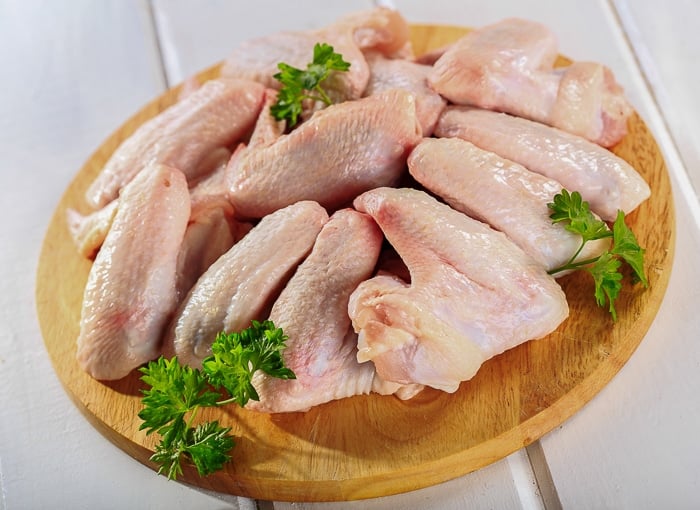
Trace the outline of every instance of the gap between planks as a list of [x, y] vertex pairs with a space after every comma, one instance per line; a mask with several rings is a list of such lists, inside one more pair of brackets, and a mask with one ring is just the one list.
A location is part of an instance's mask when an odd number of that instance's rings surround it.
[[155, 45], [158, 61], [160, 75], [165, 88], [166, 89], [170, 88], [172, 85], [169, 78], [165, 63], [161, 33], [153, 4], [153, 0], [145, 0], [145, 7], [150, 24], [151, 33]]
[[541, 443], [537, 440], [529, 445], [524, 449], [534, 479], [536, 484], [536, 494], [539, 499], [541, 506], [544, 510], [562, 510], [563, 508], [546, 459]]

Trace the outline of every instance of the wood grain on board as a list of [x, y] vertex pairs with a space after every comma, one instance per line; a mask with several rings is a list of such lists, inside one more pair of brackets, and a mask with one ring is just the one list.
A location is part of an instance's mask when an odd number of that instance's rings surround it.
[[[394, 494], [432, 485], [467, 473], [498, 460], [537, 439], [567, 419], [593, 397], [623, 366], [644, 336], [658, 310], [669, 279], [673, 257], [675, 219], [669, 179], [661, 152], [643, 121], [635, 114], [629, 122], [629, 134], [613, 151], [635, 166], [652, 188], [652, 196], [627, 218], [646, 252], [649, 289], [625, 284], [617, 304], [619, 319], [613, 324], [606, 309], [595, 305], [591, 281], [586, 274], [573, 274], [560, 280], [569, 300], [570, 318], [548, 337], [522, 345], [486, 362], [474, 378], [462, 384], [454, 395], [428, 389], [409, 401], [378, 395], [360, 396], [324, 404], [303, 413], [265, 415], [234, 407], [202, 411], [201, 419], [217, 419], [238, 437], [232, 462], [222, 471], [203, 479], [187, 466], [182, 479], [187, 483], [223, 492], [269, 500], [302, 501], [350, 500]], [[46, 346], [58, 375], [77, 406], [106, 437], [137, 460], [147, 465], [157, 438], [139, 431], [140, 389], [142, 385], [136, 372], [118, 382], [98, 382], [82, 371], [74, 360], [83, 290], [91, 263], [78, 255], [68, 233], [65, 217], [67, 207], [85, 211], [84, 192], [111, 154], [139, 125], [176, 101], [177, 89], [168, 91], [133, 116], [98, 148], [68, 187], [50, 223], [40, 259], [36, 288], [38, 313]], [[439, 48], [465, 33], [465, 28], [436, 26], [412, 26], [412, 39], [417, 54]], [[200, 80], [216, 76], [216, 66], [200, 74]]]

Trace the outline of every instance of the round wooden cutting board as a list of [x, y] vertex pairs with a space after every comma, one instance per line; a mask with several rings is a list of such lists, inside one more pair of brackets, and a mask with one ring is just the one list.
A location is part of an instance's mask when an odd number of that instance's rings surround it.
[[[634, 165], [651, 186], [652, 196], [627, 218], [645, 251], [650, 286], [646, 289], [626, 283], [617, 304], [618, 321], [613, 323], [606, 309], [595, 305], [591, 279], [585, 274], [574, 274], [560, 279], [570, 303], [570, 318], [549, 337], [524, 344], [485, 363], [477, 375], [453, 394], [427, 389], [410, 401], [375, 395], [355, 397], [318, 406], [305, 413], [268, 415], [255, 413], [232, 406], [202, 414], [202, 419], [215, 419], [232, 428], [237, 440], [232, 460], [223, 471], [201, 479], [194, 470], [186, 467], [183, 482], [227, 493], [269, 500], [304, 501], [350, 500], [388, 495], [433, 485], [486, 466], [541, 437], [576, 412], [612, 379], [642, 340], [660, 305], [670, 277], [675, 235], [673, 204], [668, 174], [661, 154], [645, 123], [635, 114], [629, 123], [629, 134], [613, 151]], [[78, 367], [75, 357], [82, 297], [91, 262], [78, 255], [66, 227], [66, 208], [87, 212], [83, 197], [86, 189], [115, 148], [142, 123], [176, 101], [177, 89], [169, 91], [137, 113], [99, 147], [68, 187], [49, 226], [39, 264], [36, 293], [39, 318], [46, 346], [58, 375], [77, 406], [106, 437], [137, 460], [154, 468], [149, 461], [156, 438], [139, 431], [140, 390], [143, 386], [136, 371], [121, 381], [102, 383], [91, 378]], [[412, 38], [417, 55], [445, 45], [467, 31], [457, 27], [413, 26]], [[216, 76], [216, 66], [198, 75], [203, 80]]]

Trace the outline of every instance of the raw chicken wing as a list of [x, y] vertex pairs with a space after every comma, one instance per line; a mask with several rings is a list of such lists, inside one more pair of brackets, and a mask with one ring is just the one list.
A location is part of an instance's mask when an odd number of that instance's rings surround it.
[[589, 62], [577, 62], [563, 69], [557, 97], [546, 123], [573, 134], [576, 134], [605, 147], [611, 147], [621, 140], [627, 133], [627, 120], [633, 112], [632, 107], [625, 97], [622, 88], [616, 81], [611, 70], [601, 64]]
[[308, 258], [302, 263], [273, 306], [270, 319], [289, 336], [283, 355], [286, 366], [293, 370], [296, 376], [295, 380], [281, 380], [256, 372], [253, 382], [261, 401], [250, 401], [247, 408], [268, 412], [289, 412], [300, 411], [336, 399], [374, 392], [390, 394], [402, 387], [398, 384], [385, 382], [378, 378], [372, 363], [357, 363], [357, 334], [352, 330], [347, 310], [350, 293], [363, 281], [370, 277], [375, 267], [383, 239], [382, 233], [370, 217], [349, 209], [343, 209], [334, 213], [321, 231]]
[[[539, 174], [528, 171], [524, 167], [458, 138], [427, 138], [416, 147], [408, 159], [409, 171], [414, 178], [429, 190], [443, 198], [452, 207], [486, 223], [504, 233], [522, 249], [541, 264], [548, 271], [568, 263], [581, 245], [581, 237], [568, 231], [562, 224], [552, 222], [547, 204], [553, 201], [553, 197], [563, 189], [560, 184]], [[580, 261], [599, 256], [609, 245], [608, 239], [587, 242], [577, 257]], [[556, 277], [562, 276], [566, 272], [557, 272]]]
[[265, 88], [256, 82], [245, 80], [211, 80], [179, 102], [168, 108], [142, 125], [118, 147], [87, 191], [86, 196], [88, 203], [94, 207], [102, 207], [117, 197], [119, 190], [129, 182], [141, 169], [152, 163], [161, 163], [174, 166], [182, 171], [190, 182], [213, 170], [212, 153], [235, 142], [248, 133], [253, 126], [262, 106]]
[[66, 219], [71, 237], [80, 254], [87, 258], [94, 258], [101, 245], [102, 245], [111, 226], [118, 207], [119, 199], [115, 199], [106, 206], [89, 214], [84, 215], [72, 208], [67, 209], [66, 214]]
[[143, 363], [157, 357], [164, 327], [177, 304], [176, 277], [176, 262], [190, 212], [188, 189], [185, 177], [179, 170], [163, 165], [154, 165], [143, 170], [124, 189], [111, 227], [91, 269], [85, 289], [77, 345], [77, 360], [81, 367], [96, 379], [109, 380], [120, 379]]
[[427, 80], [431, 67], [404, 59], [390, 59], [379, 53], [372, 53], [366, 55], [370, 68], [370, 79], [364, 95], [367, 96], [395, 88], [399, 88], [413, 93], [416, 99], [416, 113], [422, 128], [422, 136], [430, 136], [432, 132], [440, 114], [446, 106], [446, 100], [429, 87]]
[[239, 331], [249, 326], [252, 319], [261, 320], [269, 303], [293, 270], [311, 249], [318, 233], [329, 218], [326, 211], [315, 202], [303, 201], [285, 208], [265, 217], [233, 247], [214, 262], [198, 280], [179, 307], [166, 335], [164, 350], [167, 357], [176, 354], [181, 362], [199, 367], [203, 358], [209, 355], [212, 342], [220, 331]]
[[435, 63], [429, 81], [434, 89], [453, 103], [510, 112], [530, 118], [542, 119], [547, 117], [556, 98], [560, 77], [550, 72], [557, 54], [557, 42], [553, 33], [541, 23], [515, 18], [509, 18], [497, 23], [472, 31], [449, 47]]
[[258, 218], [300, 200], [313, 200], [330, 209], [342, 207], [360, 193], [379, 186], [393, 185], [405, 170], [405, 161], [409, 151], [421, 140], [421, 128], [416, 117], [414, 96], [406, 91], [394, 89], [370, 97], [334, 105], [315, 113], [312, 118], [291, 132], [266, 145], [261, 144], [248, 148], [245, 153], [232, 159], [229, 169], [231, 182], [230, 198], [238, 217]]
[[354, 329], [359, 333], [358, 361], [374, 361], [378, 373], [383, 379], [404, 384], [417, 383], [454, 393], [461, 381], [471, 379], [485, 360], [526, 341], [544, 336], [553, 331], [568, 316], [568, 306], [563, 291], [544, 269], [502, 234], [434, 199], [424, 192], [411, 189], [380, 188], [361, 195], [354, 202], [356, 208], [372, 216], [409, 269], [411, 280], [409, 284], [396, 277], [380, 275], [360, 284], [350, 297], [349, 311]]
[[314, 46], [317, 42], [330, 44], [350, 65], [350, 70], [342, 73], [332, 73], [324, 83], [324, 89], [335, 103], [360, 98], [369, 80], [369, 69], [362, 51], [376, 50], [388, 55], [398, 53], [408, 45], [408, 24], [397, 11], [384, 8], [378, 8], [346, 16], [326, 27], [317, 30], [301, 32], [282, 32], [246, 41], [234, 50], [224, 63], [221, 72], [222, 76], [241, 77], [255, 80], [271, 88], [280, 88], [280, 83], [272, 77], [279, 71], [277, 64], [282, 62], [300, 69], [305, 69], [312, 59]]
[[650, 188], [636, 170], [625, 161], [608, 150], [583, 138], [543, 124], [505, 114], [465, 107], [448, 107], [443, 113], [435, 130], [436, 135], [442, 137], [458, 137], [519, 164], [531, 171], [539, 173], [559, 182], [567, 190], [580, 192], [584, 200], [590, 203], [591, 210], [607, 221], [614, 221], [618, 210], [629, 213], [650, 196]]
[[610, 70], [601, 64], [586, 62], [578, 62], [566, 67], [554, 69], [553, 64], [556, 53], [556, 41], [554, 35], [544, 26], [535, 22], [512, 18], [473, 31], [450, 46], [435, 63], [429, 79], [432, 86], [440, 93], [454, 103], [505, 112], [547, 124], [583, 137], [598, 144], [608, 147], [620, 141], [627, 131], [627, 120], [633, 111]]
[[179, 254], [177, 268], [177, 286], [179, 299], [183, 299], [198, 279], [219, 257], [225, 253], [252, 228], [251, 224], [236, 221], [232, 216], [232, 208], [214, 200], [208, 203], [193, 204], [192, 211]]

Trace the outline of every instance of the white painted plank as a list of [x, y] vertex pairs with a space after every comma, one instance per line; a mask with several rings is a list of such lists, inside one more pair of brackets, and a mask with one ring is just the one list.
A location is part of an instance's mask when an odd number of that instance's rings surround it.
[[45, 229], [62, 192], [83, 163], [102, 140], [140, 106], [164, 89], [146, 3], [136, 0], [6, 1], [0, 2], [0, 60], [2, 67], [0, 110], [0, 199], [3, 210], [0, 229], [0, 397], [0, 508], [7, 510], [51, 508], [90, 509], [151, 508], [238, 508], [237, 500], [225, 500], [165, 480], [133, 460], [102, 437], [74, 407], [56, 378], [42, 340], [35, 314], [34, 297], [36, 265]]
[[655, 0], [611, 0], [624, 28], [651, 89], [654, 98], [663, 112], [667, 123], [695, 189], [696, 195], [700, 196], [700, 96], [697, 92], [697, 85], [700, 80], [700, 45], [698, 41], [696, 22], [700, 17], [700, 3], [695, 0], [669, 0], [663, 4], [663, 9]]

